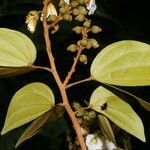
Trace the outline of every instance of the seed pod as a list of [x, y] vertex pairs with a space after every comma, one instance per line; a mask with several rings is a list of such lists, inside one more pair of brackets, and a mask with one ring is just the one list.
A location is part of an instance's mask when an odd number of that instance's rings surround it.
[[79, 10], [76, 8], [74, 8], [72, 13], [74, 13], [72, 14], [76, 16], [79, 15]]
[[91, 42], [92, 47], [96, 48], [100, 47], [99, 46], [98, 42], [94, 39], [90, 39], [90, 44]]
[[87, 64], [87, 56], [83, 54], [81, 56], [80, 54], [79, 60], [81, 63], [86, 64]]
[[72, 106], [76, 112], [77, 111], [82, 108], [81, 107], [80, 103], [76, 102], [74, 102], [73, 101]]
[[87, 13], [87, 11], [85, 7], [84, 6], [80, 6], [78, 7], [79, 13], [79, 14], [84, 15], [88, 14]]
[[81, 44], [81, 40], [80, 39], [77, 43], [78, 48]]
[[96, 26], [92, 26], [91, 30], [92, 32], [92, 33], [96, 34], [103, 31], [102, 30], [100, 27]]
[[72, 45], [68, 46], [67, 50], [71, 52], [76, 52], [77, 50], [77, 48], [75, 44], [70, 44]]
[[63, 20], [70, 21], [72, 20], [72, 16], [71, 15], [66, 13], [67, 14], [64, 14], [63, 18], [65, 19]]
[[85, 16], [81, 14], [79, 14], [75, 19], [81, 22], [83, 22], [85, 20]]
[[91, 24], [91, 20], [87, 20], [89, 21], [85, 21], [83, 24], [84, 27], [89, 28], [90, 28]]
[[86, 39], [82, 39], [81, 42], [81, 44], [84, 48], [87, 44], [87, 40]]
[[78, 34], [82, 33], [82, 31], [83, 27], [81, 27], [77, 26], [73, 28], [73, 32], [74, 31]]

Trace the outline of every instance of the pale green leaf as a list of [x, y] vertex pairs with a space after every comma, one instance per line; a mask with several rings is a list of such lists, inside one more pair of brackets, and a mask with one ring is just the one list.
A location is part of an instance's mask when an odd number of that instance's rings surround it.
[[126, 86], [137, 86], [150, 85], [150, 45], [141, 42], [129, 40], [124, 40], [126, 41], [120, 41], [112, 44], [103, 49], [96, 57], [93, 62], [91, 68], [91, 74], [97, 81], [110, 84]]
[[93, 93], [90, 99], [90, 102], [89, 107], [90, 107], [98, 112], [103, 114], [109, 118], [110, 120], [129, 133], [133, 135], [141, 140], [145, 142], [144, 128], [141, 120], [137, 114], [134, 111], [130, 105], [122, 100], [111, 92], [106, 89], [102, 87], [98, 87]]
[[[36, 49], [33, 43], [27, 36], [22, 33], [17, 31], [4, 28], [0, 28], [0, 70], [4, 70], [4, 71], [7, 76], [7, 72], [9, 74], [20, 74], [20, 72], [27, 72], [32, 69], [31, 68], [29, 69], [26, 67], [30, 67], [34, 62], [36, 58]], [[2, 73], [3, 76], [4, 75], [3, 71], [0, 71], [0, 77]]]
[[13, 97], [10, 103], [7, 114], [5, 122], [4, 127], [1, 133], [2, 135], [13, 129], [25, 124], [26, 123], [31, 121], [40, 116], [49, 110], [54, 106], [54, 97], [53, 93], [50, 88], [46, 85], [42, 83], [35, 82], [27, 85], [20, 89]]
[[142, 107], [146, 109], [148, 111], [150, 111], [150, 103], [145, 101], [142, 99], [124, 90], [118, 87], [108, 84], [105, 84], [113, 88], [126, 94], [129, 95], [138, 101]]
[[23, 142], [27, 140], [37, 134], [45, 124], [52, 122], [56, 120], [64, 114], [64, 107], [59, 105], [54, 106], [51, 110], [50, 110], [39, 117], [33, 122], [31, 124], [22, 134], [17, 142], [15, 146], [16, 148]]
[[114, 142], [112, 143], [116, 144], [115, 137], [112, 129], [109, 121], [110, 120], [106, 119], [108, 118], [103, 115], [98, 115], [98, 116], [100, 127], [102, 131], [102, 132], [106, 139], [109, 139], [107, 140]]

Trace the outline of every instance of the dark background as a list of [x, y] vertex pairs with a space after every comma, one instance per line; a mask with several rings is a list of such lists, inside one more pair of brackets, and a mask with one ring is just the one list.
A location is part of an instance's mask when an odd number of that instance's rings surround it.
[[[73, 77], [72, 81], [76, 81], [84, 78], [89, 76], [89, 68], [92, 61], [98, 52], [104, 47], [116, 41], [127, 39], [141, 41], [150, 44], [150, 14], [148, 1], [144, 0], [139, 2], [136, 0], [97, 0], [98, 8], [93, 16], [89, 16], [93, 19], [93, 24], [99, 25], [104, 30], [101, 34], [94, 37], [100, 42], [100, 49], [87, 51], [86, 53], [88, 57], [88, 65], [85, 66], [79, 63], [77, 67], [78, 69]], [[39, 0], [1, 0], [0, 5], [0, 27], [8, 28], [17, 30], [22, 32], [29, 36], [37, 47], [38, 55], [35, 64], [48, 65], [48, 62], [46, 54], [44, 50], [45, 46], [43, 38], [43, 31], [41, 23], [38, 23], [37, 29], [34, 34], [30, 34], [26, 28], [25, 21], [27, 13], [31, 10], [42, 10], [42, 2]], [[2, 129], [5, 118], [6, 112], [10, 101], [14, 93], [19, 89], [25, 85], [31, 82], [41, 82], [45, 83], [51, 87], [55, 94], [56, 102], [59, 102], [61, 100], [55, 83], [53, 79], [47, 72], [43, 71], [35, 71], [29, 73], [22, 76], [14, 77], [7, 79], [0, 79], [0, 130]], [[51, 150], [66, 149], [64, 140], [65, 134], [71, 127], [70, 122], [65, 120], [67, 115], [63, 115], [65, 116], [44, 128], [40, 133], [21, 145], [17, 150], [26, 150], [24, 149], [33, 150], [33, 149], [40, 150]], [[57, 62], [57, 67], [63, 80], [71, 64], [74, 54], [71, 54], [66, 51], [66, 47], [70, 44], [78, 40], [78, 36], [75, 35], [71, 30], [73, 23], [70, 23], [61, 23], [61, 27], [60, 31], [51, 37], [53, 42], [53, 49]], [[146, 111], [141, 107], [135, 101], [131, 101], [130, 103], [141, 118], [144, 124], [147, 141], [148, 142], [144, 143], [133, 137], [131, 138], [133, 150], [149, 150], [150, 148], [149, 112]], [[68, 94], [71, 101], [78, 101], [82, 103], [84, 100], [88, 101], [92, 92], [99, 84], [94, 82], [86, 83], [79, 86], [76, 86], [68, 91]], [[0, 136], [0, 150], [13, 150], [17, 139], [24, 129], [25, 129], [26, 125], [14, 130], [3, 136]], [[141, 87], [131, 88], [127, 87], [123, 88], [138, 96], [148, 101], [149, 101], [149, 95], [150, 87]]]

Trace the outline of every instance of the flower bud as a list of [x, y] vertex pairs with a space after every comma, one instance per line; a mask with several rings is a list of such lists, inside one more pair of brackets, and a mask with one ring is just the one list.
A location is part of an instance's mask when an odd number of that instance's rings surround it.
[[90, 39], [90, 44], [91, 42], [92, 47], [96, 48], [100, 47], [99, 46], [98, 42], [94, 39]]
[[72, 13], [74, 13], [72, 14], [76, 16], [79, 15], [79, 10], [76, 8], [74, 8]]
[[79, 14], [75, 19], [81, 22], [83, 22], [85, 20], [85, 16], [81, 14]]
[[71, 52], [76, 52], [77, 50], [77, 48], [75, 44], [72, 44], [66, 49]]
[[71, 15], [66, 13], [67, 14], [64, 14], [63, 18], [65, 19], [63, 20], [70, 21], [72, 20], [72, 16]]
[[86, 47], [86, 49], [91, 49], [92, 45], [91, 46], [91, 42], [88, 41]]
[[85, 4], [85, 0], [78, 0], [78, 3], [81, 5]]
[[77, 43], [78, 48], [81, 44], [81, 40], [80, 39]]
[[87, 64], [87, 56], [83, 54], [81, 55], [80, 55], [79, 59], [81, 63], [86, 64]]
[[82, 117], [84, 114], [84, 109], [79, 109], [76, 114], [76, 117]]
[[81, 42], [81, 44], [84, 48], [87, 44], [87, 40], [86, 39], [82, 39]]
[[102, 30], [100, 27], [96, 26], [92, 26], [91, 30], [92, 32], [92, 33], [96, 34], [103, 31]]
[[66, 13], [66, 9], [62, 7], [59, 9], [59, 13], [61, 14], [65, 14]]
[[79, 14], [84, 15], [88, 14], [87, 13], [87, 11], [85, 7], [81, 6], [78, 7], [79, 13]]
[[76, 1], [71, 1], [70, 5], [74, 8], [78, 6], [80, 4]]
[[81, 27], [77, 26], [73, 28], [73, 32], [74, 31], [78, 34], [82, 33], [82, 31], [83, 27]]
[[77, 118], [78, 123], [81, 125], [83, 124], [83, 119], [81, 118]]
[[72, 106], [74, 109], [76, 111], [80, 109], [81, 109], [81, 107], [80, 103], [76, 102], [74, 102], [73, 101]]
[[96, 118], [96, 112], [94, 110], [90, 110], [92, 111], [89, 111], [88, 116], [92, 119]]
[[84, 27], [89, 28], [90, 28], [91, 24], [91, 20], [87, 20], [89, 21], [85, 21], [83, 24]]

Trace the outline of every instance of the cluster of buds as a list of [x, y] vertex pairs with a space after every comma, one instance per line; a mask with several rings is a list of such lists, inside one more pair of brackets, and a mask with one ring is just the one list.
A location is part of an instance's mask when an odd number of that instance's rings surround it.
[[[82, 22], [86, 19], [85, 16], [86, 14], [90, 15], [94, 13], [97, 7], [95, 3], [95, 0], [61, 0], [59, 4], [60, 8], [58, 13], [55, 7], [52, 2], [49, 2], [47, 6], [47, 16], [46, 16], [48, 24], [49, 22], [51, 23], [55, 21], [58, 22], [62, 20], [71, 21], [72, 21], [73, 17], [75, 17], [75, 19]], [[34, 11], [30, 11], [27, 16], [26, 21], [28, 28], [28, 29], [32, 34], [33, 32], [34, 34], [37, 23], [37, 22], [39, 19], [39, 17], [42, 22], [43, 20], [43, 15], [41, 11], [37, 11], [33, 10]], [[51, 33], [53, 34], [59, 30], [59, 26], [57, 22], [55, 25], [54, 23], [53, 29]], [[42, 3], [45, 4], [45, 1]]]
[[[73, 28], [73, 30], [76, 34], [80, 34], [82, 35], [82, 39], [78, 41], [77, 42], [76, 44], [72, 44], [69, 46], [68, 46], [67, 50], [71, 52], [75, 52], [82, 47], [82, 49], [87, 49], [87, 50], [92, 48], [97, 49], [99, 46], [99, 44], [96, 39], [92, 38], [88, 38], [88, 34], [89, 32], [94, 34], [98, 34], [98, 33], [102, 32], [102, 29], [98, 26], [95, 25], [91, 26], [91, 20], [86, 19], [82, 24], [82, 26], [77, 26]], [[81, 63], [86, 64], [87, 64], [88, 60], [87, 56], [85, 54], [81, 54], [79, 60]]]
[[[97, 113], [93, 110], [86, 110], [77, 102], [73, 102], [72, 106], [76, 114], [76, 117], [81, 127], [81, 132], [83, 136], [85, 139], [85, 143], [87, 147], [88, 150], [113, 150], [117, 149], [115, 145], [110, 141], [109, 141], [103, 136], [101, 131], [98, 129], [93, 127], [97, 124]], [[78, 141], [77, 139], [74, 141]], [[74, 142], [73, 144], [75, 144]]]

